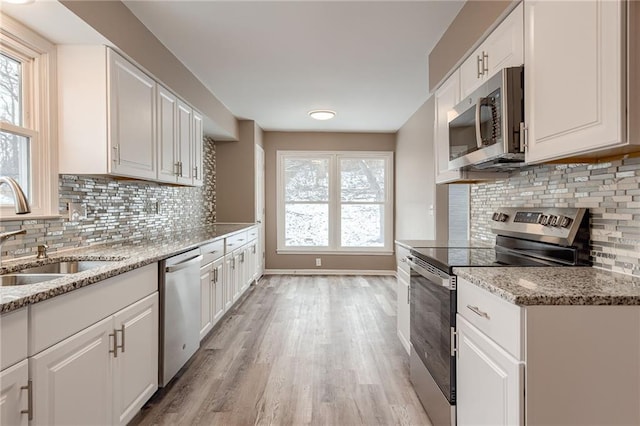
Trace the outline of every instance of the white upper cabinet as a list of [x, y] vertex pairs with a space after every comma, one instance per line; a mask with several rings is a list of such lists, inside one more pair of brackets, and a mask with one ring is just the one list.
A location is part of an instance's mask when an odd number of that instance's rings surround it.
[[63, 174], [77, 174], [110, 175], [190, 185], [202, 185], [202, 115], [139, 68], [106, 46], [60, 45], [58, 49], [59, 123], [59, 172]]
[[176, 152], [177, 128], [177, 106], [178, 100], [177, 96], [164, 87], [159, 85], [157, 95], [157, 106], [158, 128], [157, 143], [158, 149], [158, 180], [165, 182], [175, 183], [177, 179], [178, 168]]
[[[640, 149], [637, 137], [638, 120], [632, 120], [627, 128], [627, 114], [637, 114], [636, 92], [627, 94], [628, 87], [634, 87], [633, 79], [637, 77], [637, 24], [640, 7], [632, 2], [602, 0], [574, 2], [531, 1], [525, 3], [525, 118], [527, 129], [527, 142], [526, 161], [532, 163], [571, 157], [591, 157], [606, 156]], [[631, 110], [627, 113], [628, 97]], [[629, 58], [627, 58], [627, 43], [629, 43]], [[624, 21], [629, 17], [629, 25]]]
[[521, 2], [471, 55], [460, 67], [460, 80], [461, 98], [465, 98], [485, 81], [504, 68], [522, 65], [524, 61], [523, 46], [524, 31], [523, 26], [523, 6]]
[[155, 136], [155, 110], [156, 82], [136, 67], [111, 50], [107, 48], [108, 66], [108, 80], [109, 94], [108, 98], [109, 132], [109, 143], [111, 150], [110, 173], [117, 175], [156, 179]]
[[203, 183], [203, 115], [193, 109], [192, 130], [192, 145], [193, 157], [192, 161], [193, 167], [193, 184], [200, 187]]
[[59, 172], [63, 174], [109, 174], [144, 179], [155, 179], [157, 174], [155, 152], [156, 137], [155, 118], [156, 84], [154, 80], [113, 51], [102, 46], [60, 45], [58, 49], [59, 144]]

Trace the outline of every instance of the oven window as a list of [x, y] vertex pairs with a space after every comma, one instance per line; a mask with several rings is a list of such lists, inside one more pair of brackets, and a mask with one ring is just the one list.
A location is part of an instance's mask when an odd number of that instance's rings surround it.
[[455, 370], [451, 367], [455, 360], [450, 356], [451, 332], [450, 327], [455, 327], [456, 292], [449, 289], [433, 283], [412, 269], [410, 281], [411, 300], [410, 311], [410, 339], [414, 349], [449, 402], [455, 403]]

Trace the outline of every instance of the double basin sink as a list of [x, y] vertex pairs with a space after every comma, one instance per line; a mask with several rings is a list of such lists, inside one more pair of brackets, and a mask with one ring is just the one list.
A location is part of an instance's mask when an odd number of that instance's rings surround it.
[[0, 275], [0, 286], [15, 286], [33, 284], [53, 280], [69, 274], [77, 273], [108, 265], [114, 261], [102, 260], [76, 260], [72, 261], [60, 261], [32, 267], [27, 267], [16, 272], [8, 274]]

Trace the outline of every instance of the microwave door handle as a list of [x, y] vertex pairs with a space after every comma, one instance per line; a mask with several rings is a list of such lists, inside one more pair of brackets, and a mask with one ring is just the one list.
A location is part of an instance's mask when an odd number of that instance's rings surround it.
[[476, 138], [477, 148], [481, 150], [483, 146], [481, 130], [481, 108], [485, 101], [485, 98], [480, 97], [477, 101], [476, 106], [475, 116]]

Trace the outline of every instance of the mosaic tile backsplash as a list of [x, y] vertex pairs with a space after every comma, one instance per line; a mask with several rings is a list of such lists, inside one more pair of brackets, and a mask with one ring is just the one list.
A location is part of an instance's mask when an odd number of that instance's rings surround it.
[[512, 174], [507, 180], [471, 185], [471, 225], [470, 234], [472, 240], [494, 241], [495, 237], [490, 230], [490, 214], [500, 206], [527, 207], [584, 207], [589, 209], [591, 220], [591, 254], [594, 267], [640, 276], [640, 158], [631, 158], [617, 161], [593, 164], [572, 164], [531, 166]]
[[[151, 182], [120, 180], [106, 177], [59, 175], [59, 211], [62, 217], [53, 219], [30, 219], [0, 222], [0, 232], [16, 230], [22, 228], [27, 229], [27, 234], [5, 242], [2, 247], [2, 258], [30, 256], [36, 253], [38, 245], [45, 243], [49, 246], [49, 251], [65, 248], [79, 247], [108, 241], [112, 243], [121, 240], [154, 240], [157, 230], [187, 230], [215, 222], [215, 148], [213, 140], [205, 137], [203, 158], [204, 182], [202, 187], [173, 186]], [[88, 218], [76, 221], [69, 220], [67, 206], [69, 202], [85, 204]]]

